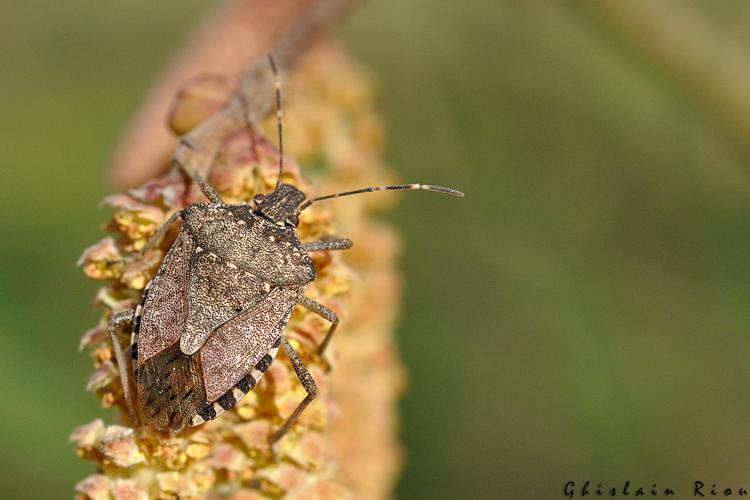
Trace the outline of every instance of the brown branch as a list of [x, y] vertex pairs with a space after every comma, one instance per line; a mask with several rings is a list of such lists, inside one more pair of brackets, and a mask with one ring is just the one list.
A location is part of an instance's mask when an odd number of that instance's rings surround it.
[[[220, 139], [244, 123], [245, 117], [252, 123], [265, 116], [273, 102], [272, 97], [273, 88], [265, 53], [272, 49], [280, 66], [289, 68], [313, 40], [346, 12], [354, 0], [232, 0], [210, 18], [196, 33], [159, 80], [128, 128], [114, 159], [112, 174], [113, 181], [119, 186], [132, 186], [158, 174], [169, 165], [171, 155], [187, 168], [204, 172], [217, 150]], [[199, 75], [209, 73], [236, 75], [243, 73], [243, 68], [248, 68], [241, 77], [238, 94], [224, 110], [207, 120], [185, 136], [180, 144], [168, 128], [166, 118], [173, 99], [182, 85]]]

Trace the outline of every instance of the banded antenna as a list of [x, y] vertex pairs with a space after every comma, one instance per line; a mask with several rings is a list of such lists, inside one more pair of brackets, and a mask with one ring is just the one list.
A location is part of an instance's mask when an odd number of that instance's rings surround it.
[[459, 197], [463, 197], [464, 193], [450, 188], [425, 184], [399, 184], [397, 185], [388, 185], [384, 186], [370, 187], [349, 191], [313, 198], [306, 201], [300, 205], [299, 212], [304, 210], [314, 203], [324, 200], [337, 198], [357, 194], [377, 191], [392, 190], [424, 190], [448, 194]]
[[268, 58], [274, 78], [277, 123], [279, 150], [279, 161], [278, 176], [274, 191], [277, 189], [281, 182], [283, 171], [283, 160], [284, 156], [283, 143], [283, 134], [281, 98], [281, 84], [276, 65], [271, 53], [268, 53]]

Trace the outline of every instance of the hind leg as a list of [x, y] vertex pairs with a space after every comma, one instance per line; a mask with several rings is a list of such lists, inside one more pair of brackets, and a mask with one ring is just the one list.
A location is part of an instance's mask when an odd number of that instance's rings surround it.
[[281, 342], [298, 378], [306, 391], [307, 395], [299, 404], [292, 414], [281, 427], [269, 436], [269, 443], [272, 445], [286, 434], [296, 421], [302, 412], [316, 396], [317, 388], [315, 381], [305, 366], [297, 353], [285, 338], [281, 336]]

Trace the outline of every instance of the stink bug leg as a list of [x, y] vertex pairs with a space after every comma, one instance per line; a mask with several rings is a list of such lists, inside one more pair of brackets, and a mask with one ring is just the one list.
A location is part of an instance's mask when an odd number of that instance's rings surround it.
[[333, 238], [314, 242], [303, 243], [303, 247], [307, 252], [316, 251], [344, 250], [352, 248], [353, 244], [352, 240], [347, 238]]
[[269, 443], [273, 444], [286, 434], [298, 418], [302, 412], [312, 401], [316, 396], [317, 390], [317, 386], [313, 378], [301, 360], [296, 352], [286, 338], [282, 337], [281, 342], [297, 376], [307, 393], [307, 395], [299, 404], [281, 427], [269, 436]]
[[224, 202], [218, 193], [196, 172], [192, 172], [191, 176], [196, 183], [200, 188], [204, 195], [214, 204], [224, 205]]
[[[339, 323], [339, 319], [336, 313], [319, 303], [303, 295], [298, 304], [307, 309], [317, 314], [332, 323], [322, 342], [318, 347], [318, 354], [322, 356], [328, 345]], [[333, 238], [319, 241], [303, 243], [303, 247], [307, 252], [316, 251], [344, 250], [352, 248], [353, 244], [352, 240], [347, 238]]]
[[154, 248], [169, 230], [181, 215], [179, 211], [172, 214], [157, 230], [140, 250], [126, 259], [126, 262], [137, 260], [143, 257], [147, 253]]
[[336, 313], [319, 303], [307, 297], [302, 296], [298, 304], [322, 317], [332, 323], [328, 330], [324, 339], [318, 347], [318, 354], [322, 356], [332, 337], [339, 323], [339, 319]]
[[130, 381], [126, 367], [131, 364], [125, 361], [126, 358], [123, 352], [122, 347], [117, 337], [117, 333], [122, 326], [132, 323], [134, 316], [133, 310], [127, 310], [113, 314], [109, 323], [109, 332], [115, 353], [116, 358], [123, 391], [123, 395], [132, 427], [137, 427], [139, 424], [139, 419], [133, 403], [133, 397], [130, 392]]

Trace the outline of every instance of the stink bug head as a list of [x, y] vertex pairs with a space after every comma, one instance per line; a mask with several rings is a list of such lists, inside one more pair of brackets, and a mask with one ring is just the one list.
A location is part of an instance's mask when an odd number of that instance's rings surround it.
[[278, 225], [289, 225], [293, 227], [297, 227], [299, 208], [305, 197], [304, 193], [294, 186], [287, 184], [280, 184], [274, 191], [266, 195], [262, 194], [255, 195], [253, 199], [254, 211], [259, 214], [269, 219]]

